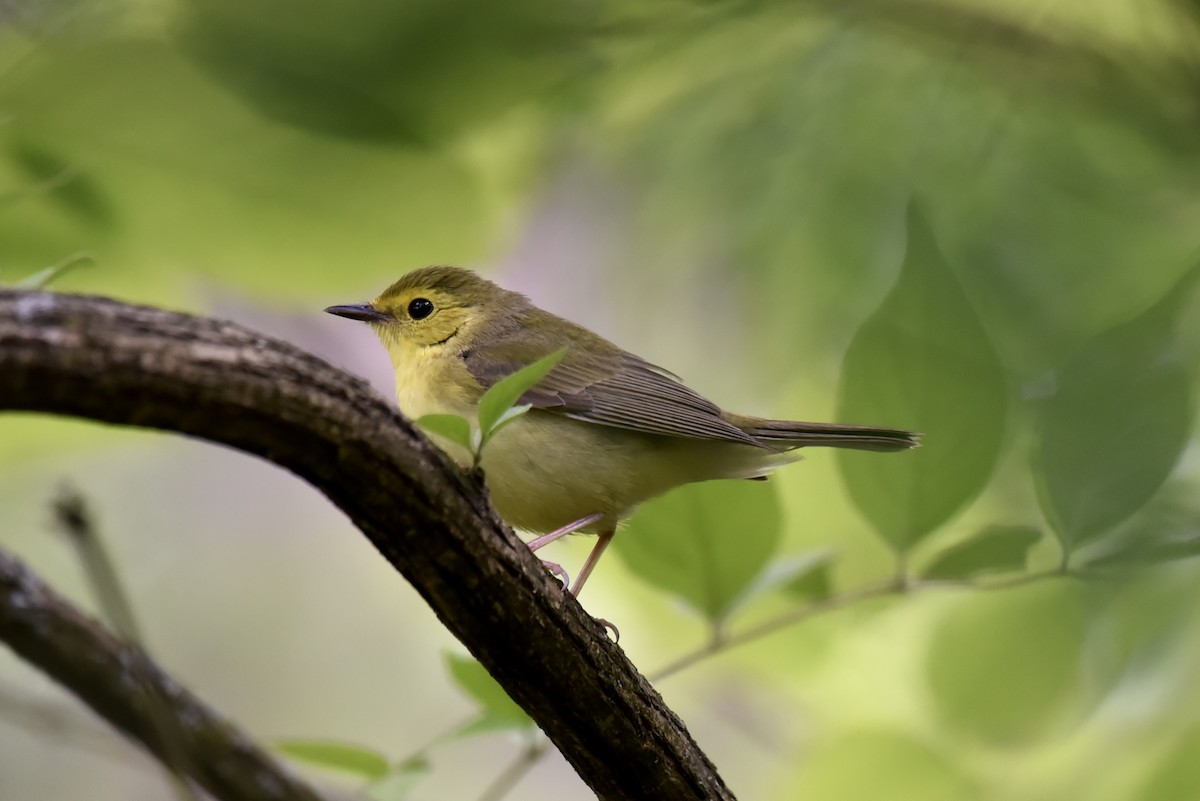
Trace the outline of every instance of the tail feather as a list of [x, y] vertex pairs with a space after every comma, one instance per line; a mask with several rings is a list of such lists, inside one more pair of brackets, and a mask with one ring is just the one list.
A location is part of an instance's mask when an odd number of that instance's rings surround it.
[[909, 449], [920, 445], [920, 434], [902, 430], [875, 427], [745, 418], [734, 424], [765, 446], [786, 449], [815, 446], [837, 447], [886, 452]]

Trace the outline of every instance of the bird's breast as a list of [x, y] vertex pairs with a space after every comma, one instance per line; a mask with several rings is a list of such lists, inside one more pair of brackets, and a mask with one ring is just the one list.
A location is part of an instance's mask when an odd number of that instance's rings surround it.
[[426, 414], [442, 413], [455, 414], [474, 419], [481, 389], [458, 355], [445, 346], [406, 345], [393, 353], [393, 364], [395, 372], [397, 401], [400, 409], [407, 417], [414, 420]]
[[483, 449], [482, 466], [494, 506], [512, 526], [542, 534], [593, 513], [603, 514], [603, 520], [585, 530], [594, 531], [613, 526], [631, 513], [637, 505], [683, 483], [725, 476], [735, 451], [750, 459], [761, 459], [760, 450], [731, 443], [692, 440], [654, 435], [572, 419], [552, 412], [531, 410], [496, 435]]

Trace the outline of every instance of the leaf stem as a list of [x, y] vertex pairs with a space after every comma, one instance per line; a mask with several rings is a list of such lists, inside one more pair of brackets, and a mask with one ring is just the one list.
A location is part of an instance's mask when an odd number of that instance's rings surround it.
[[649, 676], [652, 683], [668, 678], [712, 656], [765, 637], [819, 615], [836, 611], [873, 599], [935, 590], [970, 589], [985, 591], [1009, 589], [1054, 578], [1077, 577], [1074, 573], [1064, 571], [1057, 566], [1047, 570], [1024, 574], [1002, 581], [983, 583], [968, 581], [926, 581], [908, 578], [902, 570], [890, 580], [824, 598], [790, 611], [778, 617], [739, 632], [711, 638], [699, 647], [677, 659]]
[[549, 741], [543, 737], [532, 741], [518, 754], [516, 759], [486, 788], [478, 801], [500, 801], [509, 794], [516, 785], [537, 763], [549, 751]]
[[463, 732], [483, 718], [483, 714], [475, 714], [436, 735], [419, 748], [409, 753], [406, 757], [393, 761], [393, 765], [402, 766], [419, 760], [428, 758], [429, 753], [444, 743], [460, 736]]

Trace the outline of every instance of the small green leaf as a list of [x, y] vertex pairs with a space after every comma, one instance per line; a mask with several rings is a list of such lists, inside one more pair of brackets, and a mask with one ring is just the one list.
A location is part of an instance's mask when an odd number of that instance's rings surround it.
[[1196, 499], [1193, 483], [1185, 475], [1161, 488], [1150, 503], [1140, 510], [1128, 521], [1087, 549], [1075, 563], [1083, 570], [1098, 569], [1107, 570], [1148, 566], [1200, 556], [1200, 502]]
[[835, 552], [830, 549], [821, 549], [774, 560], [744, 596], [747, 600], [780, 591], [790, 597], [812, 602], [828, 598], [832, 591], [830, 570]]
[[1083, 346], [1059, 372], [1056, 393], [1043, 407], [1040, 441], [1033, 460], [1042, 507], [1067, 553], [1109, 531], [1144, 506], [1167, 479], [1188, 440], [1193, 408], [1189, 370], [1175, 336], [1176, 321], [1200, 271], [1194, 270], [1140, 317], [1102, 333]]
[[447, 652], [446, 657], [447, 667], [452, 678], [457, 685], [481, 706], [482, 717], [463, 730], [464, 734], [497, 729], [525, 729], [533, 725], [532, 720], [508, 695], [476, 659]]
[[533, 726], [532, 720], [528, 718], [522, 719], [517, 718], [510, 714], [503, 712], [484, 711], [476, 718], [465, 725], [454, 733], [455, 738], [461, 738], [501, 731], [519, 731], [527, 729]]
[[634, 516], [627, 529], [617, 533], [613, 547], [632, 571], [650, 583], [672, 593], [714, 622], [724, 619], [743, 600], [778, 548], [781, 535], [782, 514], [774, 485], [768, 482], [719, 481], [685, 486], [644, 505]]
[[503, 428], [514, 420], [527, 412], [532, 408], [531, 404], [520, 404], [512, 407], [503, 412], [488, 431], [487, 435], [480, 438], [480, 449]]
[[364, 792], [369, 801], [404, 801], [428, 774], [431, 770], [428, 761], [422, 758], [414, 758], [399, 766], [365, 788]]
[[1133, 546], [1108, 552], [1088, 560], [1085, 566], [1089, 568], [1104, 568], [1126, 566], [1142, 566], [1175, 561], [1200, 556], [1200, 530], [1171, 539], [1155, 541], [1142, 546]]
[[909, 208], [907, 249], [899, 280], [880, 306], [862, 325], [846, 352], [838, 404], [838, 420], [853, 423], [903, 427], [923, 432], [923, 447], [908, 453], [885, 455], [844, 450], [837, 452], [842, 475], [853, 503], [897, 552], [904, 553], [965, 506], [986, 485], [1000, 454], [1010, 403], [1004, 372], [994, 347], [951, 268], [940, 253], [927, 222], [914, 202]]
[[959, 580], [982, 574], [1021, 570], [1025, 569], [1028, 552], [1042, 537], [1042, 532], [1033, 527], [1016, 525], [1012, 526], [995, 525], [986, 528], [974, 537], [954, 545], [939, 554], [922, 572], [922, 578], [937, 580]]
[[427, 414], [416, 420], [416, 424], [427, 432], [440, 436], [475, 453], [474, 442], [470, 423], [466, 418], [451, 414]]
[[368, 748], [336, 742], [316, 740], [284, 740], [275, 743], [276, 748], [285, 755], [295, 760], [326, 769], [339, 771], [359, 776], [371, 780], [379, 779], [387, 775], [390, 769], [389, 761], [381, 754]]
[[1088, 568], [1112, 568], [1144, 566], [1200, 556], [1200, 511], [1192, 497], [1194, 490], [1185, 479], [1173, 487], [1168, 487], [1144, 510], [1115, 536], [1097, 544], [1098, 552], [1089, 554], [1082, 564]]
[[24, 278], [17, 283], [17, 287], [29, 289], [43, 289], [51, 283], [76, 267], [95, 262], [95, 258], [89, 253], [77, 253], [67, 257], [55, 264], [45, 268]]
[[564, 347], [524, 367], [494, 384], [484, 395], [480, 402], [478, 414], [480, 429], [486, 439], [506, 412], [516, 404], [520, 397], [535, 386], [557, 365], [568, 350]]
[[502, 414], [497, 420], [490, 430], [492, 434], [499, 430], [505, 425], [512, 420], [527, 412], [533, 406], [530, 404], [520, 404], [511, 407]]
[[828, 599], [833, 593], [833, 588], [831, 572], [832, 564], [832, 552], [823, 561], [811, 564], [807, 570], [798, 574], [784, 585], [783, 591], [793, 597], [812, 603]]

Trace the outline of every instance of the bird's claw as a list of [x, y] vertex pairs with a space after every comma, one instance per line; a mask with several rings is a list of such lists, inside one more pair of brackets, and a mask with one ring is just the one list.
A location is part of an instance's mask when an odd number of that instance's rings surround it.
[[619, 643], [620, 633], [616, 625], [603, 618], [595, 618], [596, 622], [602, 625], [607, 631], [611, 631], [614, 643]]
[[[561, 581], [564, 590], [570, 591], [570, 578], [566, 570], [558, 563], [546, 560], [541, 561], [546, 570]], [[600, 624], [605, 628], [607, 632], [611, 632], [614, 643], [619, 643], [620, 636], [620, 632], [617, 626], [604, 618], [595, 618], [596, 622]]]
[[562, 584], [564, 591], [570, 587], [570, 578], [566, 570], [558, 563], [542, 559], [542, 563], [549, 573], [559, 578]]

